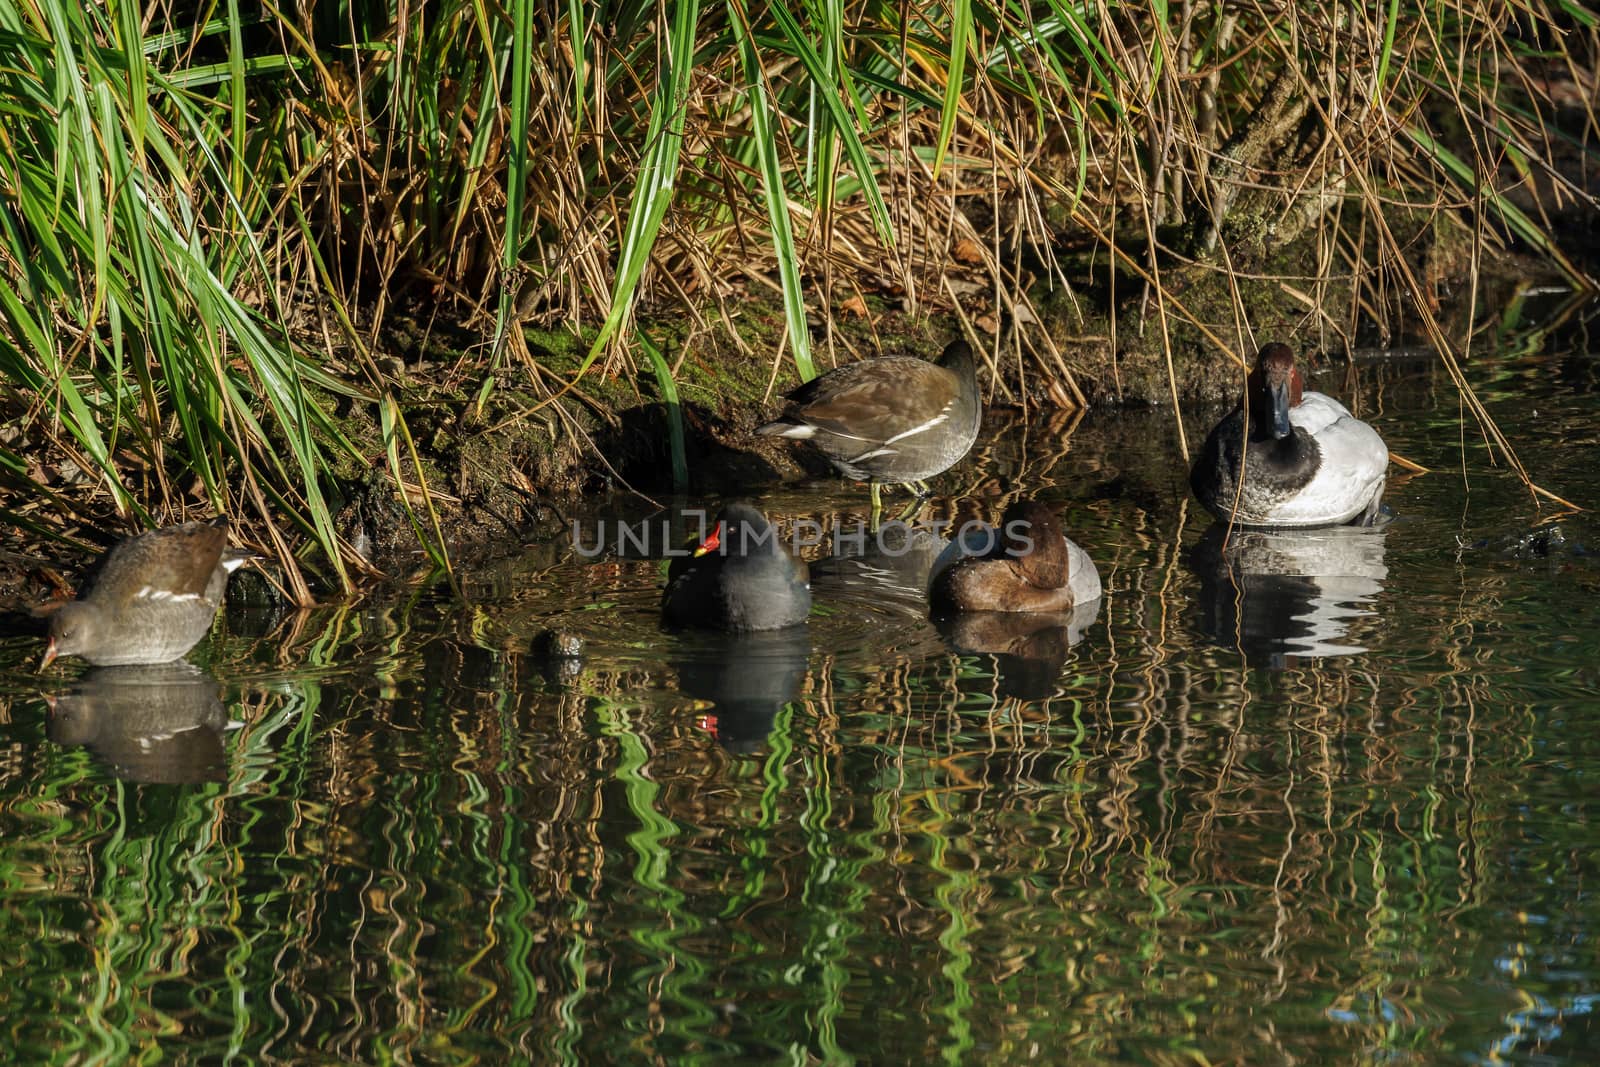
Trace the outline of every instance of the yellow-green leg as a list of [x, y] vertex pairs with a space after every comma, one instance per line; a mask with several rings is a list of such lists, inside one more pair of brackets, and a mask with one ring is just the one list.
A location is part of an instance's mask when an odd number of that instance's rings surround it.
[[878, 531], [882, 507], [880, 493], [880, 484], [876, 481], [869, 481], [869, 490], [871, 505], [869, 521], [869, 530], [874, 533]]
[[905, 523], [922, 510], [925, 501], [921, 496], [913, 495], [911, 499], [906, 506], [896, 517], [896, 522]]

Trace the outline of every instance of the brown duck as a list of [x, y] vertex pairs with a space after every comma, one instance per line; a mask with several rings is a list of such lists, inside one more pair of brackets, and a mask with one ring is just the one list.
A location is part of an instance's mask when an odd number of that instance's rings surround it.
[[1055, 513], [1042, 503], [1022, 499], [1006, 507], [999, 530], [987, 528], [986, 543], [974, 554], [971, 540], [957, 538], [943, 560], [935, 565], [930, 591], [931, 606], [936, 613], [984, 611], [1062, 613], [1101, 597], [1102, 589], [1097, 570], [1085, 551], [1065, 537]]

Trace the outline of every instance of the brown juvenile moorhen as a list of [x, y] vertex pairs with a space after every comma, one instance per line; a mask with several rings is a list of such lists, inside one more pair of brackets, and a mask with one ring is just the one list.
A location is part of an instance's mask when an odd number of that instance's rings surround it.
[[977, 435], [981, 414], [974, 353], [964, 340], [950, 342], [936, 363], [907, 356], [878, 357], [841, 366], [810, 381], [787, 395], [788, 405], [780, 418], [759, 428], [757, 433], [811, 441], [846, 478], [868, 481], [874, 513], [880, 509], [879, 484], [911, 484], [920, 495], [928, 492], [923, 480], [946, 470], [966, 455]]
[[155, 529], [123, 540], [102, 557], [91, 591], [80, 599], [39, 610], [50, 613], [50, 640], [40, 669], [46, 667], [59, 656], [76, 655], [97, 666], [164, 663], [185, 655], [207, 632], [221, 602], [228, 575], [252, 555], [227, 549], [228, 519], [224, 517]]
[[[1065, 537], [1054, 511], [1038, 502], [1022, 499], [1005, 508], [1000, 529], [989, 535], [987, 553], [959, 556], [945, 565], [936, 564], [930, 591], [931, 604], [936, 613], [971, 611], [1032, 612], [1063, 613], [1101, 597], [1099, 573], [1085, 551]], [[953, 541], [954, 552], [960, 553], [964, 539]]]
[[740, 632], [776, 629], [805, 622], [811, 608], [807, 564], [792, 558], [782, 545], [778, 530], [755, 507], [737, 503], [728, 505], [717, 515], [712, 532], [689, 556], [676, 557], [669, 569], [662, 607], [665, 620], [674, 625]]

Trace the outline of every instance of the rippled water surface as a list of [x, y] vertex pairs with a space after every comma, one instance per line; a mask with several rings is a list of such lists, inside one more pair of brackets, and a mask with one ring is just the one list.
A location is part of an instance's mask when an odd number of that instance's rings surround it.
[[[1171, 413], [1093, 413], [1076, 424], [991, 413], [983, 445], [937, 485], [925, 517], [990, 517], [1019, 492], [1051, 501], [1099, 564], [1107, 594], [1091, 618], [1004, 632], [932, 626], [920, 598], [881, 569], [819, 568], [817, 608], [801, 631], [742, 639], [662, 632], [656, 617], [663, 564], [632, 549], [585, 560], [560, 536], [465, 577], [463, 598], [436, 587], [283, 618], [231, 611], [183, 667], [106, 681], [74, 665], [36, 675], [37, 638], [0, 638], [0, 1041], [21, 1062], [114, 1062], [161, 1053], [185, 1061], [342, 1062], [1588, 1063], [1600, 1048], [1596, 794], [1600, 779], [1600, 535], [1593, 517], [1535, 501], [1489, 454], [1444, 374], [1419, 363], [1324, 368], [1314, 385], [1354, 403], [1425, 476], [1392, 470], [1384, 532], [1220, 545], [1188, 493]], [[1501, 357], [1468, 370], [1537, 482], [1581, 504], [1600, 504], [1600, 370], [1586, 355]], [[758, 494], [774, 517], [852, 528], [866, 493], [833, 481]], [[530, 643], [549, 626], [585, 639], [581, 662], [535, 655]], [[584, 529], [656, 513], [619, 499], [583, 517]], [[1191, 444], [1216, 412], [1190, 413]]]

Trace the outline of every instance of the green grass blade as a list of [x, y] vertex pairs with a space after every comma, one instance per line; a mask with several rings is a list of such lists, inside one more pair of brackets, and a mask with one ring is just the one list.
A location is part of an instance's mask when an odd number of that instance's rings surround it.
[[673, 488], [675, 492], [683, 492], [688, 486], [688, 470], [686, 456], [684, 427], [679, 396], [669, 365], [660, 349], [641, 331], [636, 336], [641, 349], [645, 353], [653, 371], [665, 408], [668, 426]]
[[[1489, 208], [1502, 219], [1511, 231], [1534, 247], [1556, 264], [1568, 279], [1581, 288], [1590, 288], [1593, 284], [1579, 267], [1572, 263], [1543, 228], [1504, 196], [1485, 191], [1484, 200]], [[1479, 181], [1473, 167], [1417, 125], [1405, 127], [1404, 134], [1433, 159], [1469, 193], [1479, 193]]]
[[964, 73], [972, 24], [972, 0], [953, 0], [951, 13], [949, 58], [946, 70], [946, 86], [940, 114], [940, 124], [932, 168], [934, 178], [938, 179], [953, 134], [960, 108]]
[[864, 112], [857, 111], [854, 123], [841, 95], [832, 88], [827, 65], [811, 44], [800, 26], [783, 5], [772, 6], [769, 12], [778, 26], [789, 49], [801, 63], [809, 78], [823, 89], [819, 94], [841, 139], [871, 213], [879, 239], [891, 248], [896, 247], [896, 239], [886, 203], [876, 181], [877, 170], [873, 167], [857, 126], [864, 130], [870, 125]]
[[[796, 368], [803, 381], [816, 377], [810, 349], [810, 332], [805, 313], [804, 292], [799, 270], [799, 254], [794, 240], [774, 124], [775, 111], [753, 38], [746, 21], [746, 12], [739, 0], [728, 0], [730, 22], [738, 39], [746, 81], [746, 95], [753, 128], [752, 136], [760, 168], [784, 303], [786, 327]], [[831, 177], [825, 184], [831, 189]]]
[[[379, 404], [381, 430], [391, 474], [397, 489], [397, 495], [419, 541], [434, 564], [445, 572], [453, 588], [456, 581], [441, 523], [428, 488], [426, 476], [412, 436], [401, 413], [399, 403], [392, 394], [385, 394]], [[403, 441], [411, 461], [430, 526], [425, 528], [412, 505], [403, 485], [403, 465], [399, 449]]]
[[698, 0], [686, 0], [676, 6], [652, 106], [645, 152], [641, 162], [624, 235], [620, 245], [610, 310], [577, 373], [585, 372], [631, 314], [638, 286], [676, 187], [685, 121], [685, 106], [692, 81]]
[[510, 43], [510, 130], [505, 185], [507, 203], [502, 241], [501, 272], [507, 284], [500, 285], [496, 308], [496, 328], [491, 360], [484, 385], [478, 392], [477, 407], [481, 411], [488, 398], [490, 386], [504, 358], [506, 332], [513, 328], [518, 291], [508, 280], [517, 277], [523, 242], [523, 216], [529, 178], [528, 134], [534, 36], [534, 0], [510, 0], [512, 31]]

